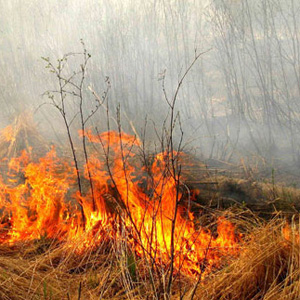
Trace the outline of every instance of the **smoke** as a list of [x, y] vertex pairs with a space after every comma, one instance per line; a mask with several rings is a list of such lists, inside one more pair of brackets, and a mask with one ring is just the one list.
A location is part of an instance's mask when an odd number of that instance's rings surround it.
[[[128, 0], [124, 1], [112, 0], [50, 0], [6, 1], [0, 0], [0, 51], [0, 99], [2, 107], [2, 126], [10, 122], [10, 118], [21, 111], [27, 109], [35, 112], [35, 117], [41, 128], [50, 135], [63, 134], [64, 128], [57, 111], [48, 105], [42, 105], [49, 100], [42, 96], [45, 91], [57, 89], [57, 78], [45, 68], [46, 64], [40, 57], [47, 57], [54, 62], [65, 54], [82, 52], [81, 38], [91, 56], [87, 71], [84, 90], [86, 101], [85, 107], [87, 114], [93, 105], [93, 98], [89, 86], [101, 96], [106, 87], [107, 76], [112, 86], [109, 93], [110, 109], [114, 114], [119, 103], [125, 131], [142, 132], [147, 115], [149, 140], [155, 137], [154, 125], [160, 129], [168, 112], [168, 107], [163, 90], [162, 82], [167, 95], [172, 100], [180, 78], [193, 60], [196, 53], [212, 49], [202, 56], [189, 73], [180, 89], [176, 108], [180, 113], [180, 120], [186, 142], [203, 156], [236, 162], [242, 157], [260, 156], [270, 161], [276, 159], [299, 163], [300, 142], [299, 138], [300, 50], [299, 21], [300, 5], [297, 1], [269, 0], [212, 1], [172, 0]], [[80, 55], [70, 59], [65, 71], [69, 75], [81, 65]], [[104, 126], [100, 111], [91, 121], [91, 126]], [[69, 98], [71, 112], [74, 99]]]

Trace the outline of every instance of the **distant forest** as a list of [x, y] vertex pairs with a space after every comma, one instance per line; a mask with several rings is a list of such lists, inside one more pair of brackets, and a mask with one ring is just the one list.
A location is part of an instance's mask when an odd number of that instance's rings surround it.
[[[93, 98], [91, 89], [100, 94], [107, 88], [105, 81], [109, 78], [111, 85], [109, 97], [112, 111], [120, 104], [124, 129], [130, 132], [134, 128], [138, 134], [142, 131], [147, 117], [150, 137], [155, 135], [151, 126], [161, 126], [168, 110], [163, 91], [172, 97], [181, 77], [197, 53], [205, 52], [189, 73], [180, 90], [176, 109], [179, 113], [185, 139], [196, 153], [206, 158], [213, 158], [236, 163], [243, 157], [260, 157], [270, 162], [274, 159], [283, 160], [296, 166], [300, 165], [300, 0], [216, 0], [212, 1], [174, 0], [77, 0], [53, 1], [33, 0], [26, 1], [14, 0], [6, 1], [0, 0], [0, 23], [0, 93], [2, 126], [8, 124], [12, 116], [25, 109], [31, 110], [44, 131], [60, 133], [63, 129], [56, 111], [44, 106], [36, 110], [46, 99], [41, 95], [47, 90], [53, 89], [57, 83], [45, 67], [42, 56], [55, 60], [67, 53], [81, 51], [81, 38], [92, 57], [88, 65], [85, 91], [87, 100]], [[67, 71], [71, 74], [81, 63], [75, 59], [69, 63]], [[92, 121], [91, 126], [96, 123], [101, 127], [101, 110]]]

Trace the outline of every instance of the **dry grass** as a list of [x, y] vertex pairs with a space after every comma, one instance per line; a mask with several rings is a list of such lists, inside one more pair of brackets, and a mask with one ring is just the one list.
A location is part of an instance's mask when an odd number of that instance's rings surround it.
[[82, 255], [77, 254], [74, 250], [66, 245], [53, 245], [40, 254], [43, 241], [37, 241], [35, 244], [19, 245], [12, 247], [1, 246], [0, 267], [0, 299], [22, 299], [26, 300], [33, 299], [102, 299], [134, 299], [136, 295], [135, 288], [127, 286], [124, 278], [124, 269], [120, 263], [120, 258], [111, 247], [113, 245], [106, 245], [105, 250], [101, 247], [92, 253], [88, 251]]
[[[56, 244], [46, 239], [42, 239], [35, 242], [10, 246], [0, 245], [0, 299], [27, 299], [78, 299], [154, 299], [157, 297], [151, 287], [144, 260], [134, 257], [129, 264], [129, 251], [124, 241], [106, 241], [95, 250], [86, 252], [80, 255], [76, 252], [74, 247], [70, 247], [66, 244]], [[195, 299], [300, 299], [300, 258], [299, 227], [294, 220], [288, 231], [285, 221], [278, 216], [270, 222], [260, 224], [252, 220], [240, 220], [238, 226], [245, 231], [245, 239], [240, 256], [231, 263], [227, 265], [201, 282], [196, 291]], [[182, 277], [175, 282], [172, 299], [178, 299], [185, 293], [183, 299], [189, 299], [196, 279]]]
[[[269, 183], [259, 183], [219, 176], [209, 179], [217, 183], [200, 187], [201, 191], [198, 200], [208, 201], [210, 205], [206, 205], [207, 214], [194, 222], [201, 224], [209, 224], [220, 213], [214, 208], [227, 201], [230, 207], [225, 213], [237, 226], [244, 236], [239, 257], [224, 263], [221, 269], [200, 281], [194, 299], [300, 299], [300, 255], [299, 226], [293, 218], [290, 232], [286, 230], [285, 220], [278, 215], [267, 222], [260, 219], [246, 208], [248, 204], [257, 205], [259, 211], [264, 206], [273, 214], [281, 210], [295, 213], [300, 202], [300, 190], [288, 188]], [[22, 242], [14, 245], [0, 245], [0, 300], [61, 300], [140, 299], [165, 299], [161, 285], [164, 280], [163, 265], [155, 274], [154, 283], [151, 280], [146, 260], [135, 255], [126, 242], [126, 238], [114, 240], [107, 238], [95, 249], [86, 251], [79, 255], [75, 246], [41, 237], [40, 240], [26, 243]], [[5, 157], [16, 156], [21, 149], [31, 149], [29, 142], [41, 144], [39, 140], [32, 138], [38, 134], [32, 126], [32, 120], [15, 118], [11, 132], [6, 132], [12, 139], [0, 137], [0, 156]], [[190, 299], [198, 278], [186, 278], [177, 274], [173, 286], [172, 299]]]
[[249, 241], [244, 246], [241, 255], [236, 261], [226, 268], [215, 274], [202, 285], [198, 290], [197, 299], [299, 299], [300, 295], [300, 264], [299, 232], [295, 225], [290, 233], [290, 240], [286, 240], [283, 235], [284, 222], [278, 220], [274, 220], [265, 225], [257, 228], [249, 235]]
[[19, 156], [24, 149], [31, 155], [32, 150], [37, 151], [41, 155], [45, 154], [49, 149], [47, 146], [47, 144], [39, 132], [33, 120], [33, 116], [29, 113], [25, 111], [15, 117], [10, 125], [0, 131], [0, 159], [6, 158], [5, 159]]

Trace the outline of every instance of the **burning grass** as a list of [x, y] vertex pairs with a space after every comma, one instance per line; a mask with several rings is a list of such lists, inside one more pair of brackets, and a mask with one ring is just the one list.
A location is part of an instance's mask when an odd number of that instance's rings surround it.
[[[135, 137], [119, 132], [94, 133], [88, 131], [82, 133], [89, 142], [89, 155], [88, 164], [78, 161], [81, 172], [82, 193], [78, 193], [75, 168], [73, 162], [59, 156], [54, 148], [42, 156], [31, 147], [3, 160], [5, 167], [1, 169], [0, 186], [0, 200], [2, 216], [0, 242], [0, 299], [160, 299], [164, 298], [231, 299], [272, 299], [276, 296], [290, 295], [290, 299], [297, 295], [299, 246], [298, 228], [294, 223], [289, 228], [278, 218], [268, 223], [262, 222], [252, 214], [246, 216], [244, 210], [211, 211], [202, 215], [193, 214], [190, 208], [192, 192], [175, 176], [174, 165], [169, 163], [181, 154], [167, 152], [159, 153], [149, 160], [140, 152], [141, 144]], [[2, 139], [9, 144], [9, 137], [18, 135], [18, 131], [24, 126], [6, 128], [2, 133]], [[17, 139], [13, 138], [10, 142], [18, 150]], [[173, 283], [171, 292], [167, 289], [171, 278]]]
[[234, 261], [231, 265], [215, 274], [204, 284], [199, 287], [197, 295], [198, 299], [299, 299], [300, 293], [299, 287], [300, 273], [299, 257], [300, 253], [299, 234], [299, 226], [294, 225], [290, 227], [284, 224], [284, 222], [274, 218], [274, 220], [262, 226], [255, 228], [250, 232], [248, 237], [249, 241], [245, 244], [238, 259]]
[[[26, 151], [16, 158], [12, 158], [8, 163], [9, 173], [2, 177], [0, 188], [1, 202], [3, 213], [2, 229], [1, 242], [10, 244], [20, 241], [31, 241], [43, 236], [77, 244], [80, 238], [80, 251], [96, 247], [98, 243], [102, 241], [103, 235], [109, 233], [111, 238], [117, 238], [124, 230], [130, 233], [131, 238], [130, 242], [141, 256], [148, 256], [157, 263], [167, 264], [170, 258], [171, 240], [175, 238], [174, 249], [174, 262], [177, 269], [191, 276], [202, 273], [201, 264], [205, 262], [207, 271], [214, 266], [219, 264], [223, 256], [234, 255], [238, 246], [233, 224], [224, 219], [219, 219], [216, 236], [208, 229], [200, 228], [196, 229], [190, 211], [184, 219], [180, 207], [174, 218], [175, 198], [181, 199], [183, 195], [181, 191], [177, 191], [174, 179], [169, 175], [164, 173], [166, 169], [163, 154], [158, 154], [151, 166], [151, 178], [145, 177], [145, 171], [140, 172], [137, 168], [124, 161], [124, 155], [130, 157], [134, 155], [131, 151], [132, 143], [132, 137], [124, 135], [123, 143], [128, 139], [131, 143], [127, 153], [120, 155], [115, 148], [119, 147], [118, 137], [114, 132], [101, 135], [96, 137], [102, 140], [116, 138], [115, 142], [110, 143], [115, 159], [109, 171], [105, 171], [103, 163], [97, 157], [92, 156], [89, 162], [89, 167], [93, 180], [93, 185], [96, 208], [91, 207], [91, 191], [87, 190], [84, 197], [75, 193], [70, 192], [74, 187], [74, 169], [67, 163], [58, 158], [54, 149], [36, 162], [32, 162]], [[83, 208], [85, 219], [84, 228], [76, 202], [80, 203]], [[113, 209], [109, 209], [108, 194], [111, 198]], [[152, 179], [150, 187], [143, 182]], [[143, 183], [146, 188], [140, 188]], [[172, 227], [176, 221], [176, 227]]]
[[[74, 247], [70, 248], [67, 244], [56, 244], [52, 241], [41, 239], [25, 243], [17, 243], [13, 246], [1, 245], [0, 266], [0, 291], [1, 299], [147, 299], [158, 298], [151, 288], [151, 280], [143, 258], [135, 255], [128, 246], [124, 238], [104, 242], [95, 250], [89, 249], [79, 255]], [[239, 257], [226, 263], [219, 271], [212, 273], [200, 282], [194, 299], [298, 299], [300, 295], [299, 286], [299, 249], [299, 227], [294, 223], [288, 227], [284, 221], [278, 217], [271, 222], [258, 224], [253, 224], [251, 219], [239, 222], [246, 232], [247, 237], [241, 248]], [[185, 292], [183, 299], [190, 299], [196, 279], [188, 277], [176, 277], [172, 298], [177, 299]], [[155, 278], [155, 282], [159, 287], [159, 278]], [[162, 299], [164, 294], [159, 294]]]

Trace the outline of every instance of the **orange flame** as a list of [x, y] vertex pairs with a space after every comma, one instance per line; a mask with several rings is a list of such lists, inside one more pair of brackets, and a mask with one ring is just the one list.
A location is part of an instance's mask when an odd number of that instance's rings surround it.
[[13, 127], [14, 126], [10, 125], [8, 126], [3, 129], [2, 129], [0, 133], [2, 137], [3, 137], [6, 142], [13, 141], [14, 141], [14, 132]]
[[[45, 156], [34, 162], [24, 150], [20, 157], [11, 159], [8, 163], [8, 172], [0, 177], [0, 203], [3, 213], [2, 230], [0, 238], [1, 243], [14, 243], [18, 241], [39, 239], [42, 235], [76, 244], [79, 252], [95, 246], [103, 239], [103, 232], [110, 233], [112, 238], [117, 237], [121, 238], [121, 233], [117, 231], [120, 226], [128, 232], [128, 241], [140, 256], [147, 256], [164, 265], [168, 266], [173, 252], [175, 269], [190, 276], [208, 272], [214, 267], [220, 266], [224, 256], [236, 255], [239, 250], [238, 241], [234, 226], [224, 218], [218, 219], [218, 227], [216, 235], [204, 228], [196, 228], [193, 214], [189, 211], [184, 218], [183, 207], [177, 205], [185, 195], [170, 171], [168, 153], [161, 153], [156, 156], [146, 169], [138, 160], [139, 141], [134, 137], [122, 132], [105, 132], [96, 136], [89, 131], [85, 133], [90, 143], [101, 145], [104, 156], [94, 151], [89, 157], [88, 167], [91, 174], [94, 198], [97, 210], [93, 210], [91, 186], [86, 184], [83, 195], [76, 194], [76, 179], [74, 165], [58, 157], [54, 148]], [[81, 216], [77, 205], [78, 201], [82, 204], [86, 220], [85, 229], [82, 228]], [[84, 178], [88, 181], [87, 167], [85, 165]]]

